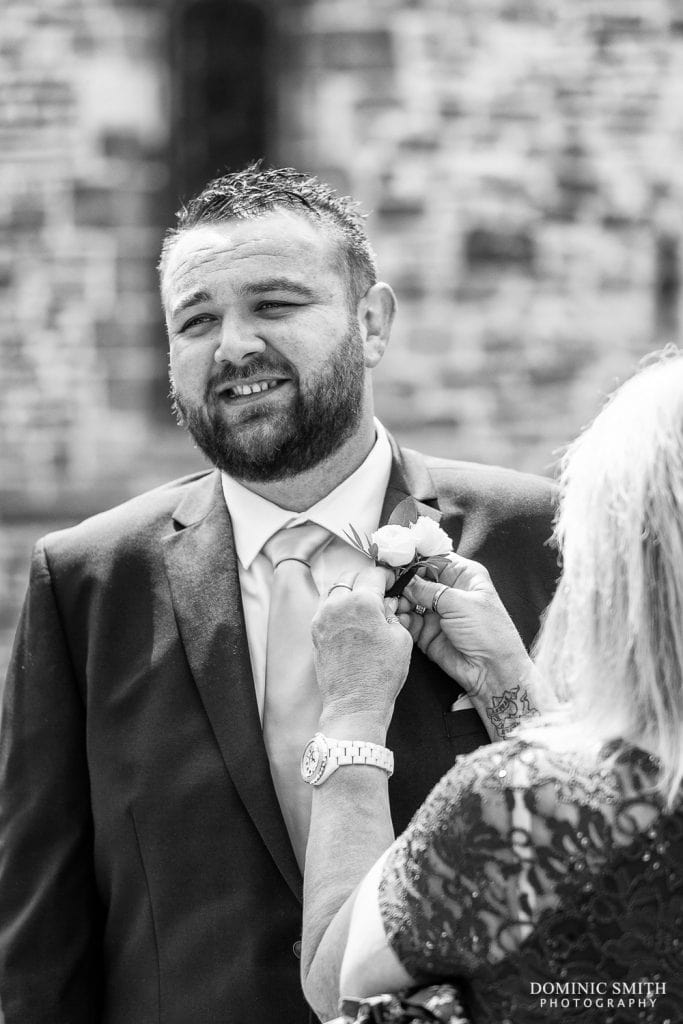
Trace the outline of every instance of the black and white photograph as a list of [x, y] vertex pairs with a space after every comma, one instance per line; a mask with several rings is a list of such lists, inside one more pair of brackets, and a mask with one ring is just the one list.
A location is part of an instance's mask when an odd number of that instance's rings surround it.
[[4, 0], [0, 17], [0, 1024], [683, 1024], [683, 0]]

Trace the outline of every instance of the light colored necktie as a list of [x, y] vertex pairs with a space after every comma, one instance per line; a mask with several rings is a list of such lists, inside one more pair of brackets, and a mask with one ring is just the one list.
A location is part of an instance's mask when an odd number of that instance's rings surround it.
[[319, 602], [319, 595], [310, 570], [311, 559], [332, 539], [332, 535], [322, 527], [310, 523], [279, 531], [264, 546], [263, 551], [274, 567], [267, 637], [265, 694], [263, 716], [263, 735], [276, 792], [297, 860], [303, 870], [310, 818], [311, 789], [300, 777], [300, 760], [304, 747], [317, 730], [321, 704], [314, 668], [311, 623]]

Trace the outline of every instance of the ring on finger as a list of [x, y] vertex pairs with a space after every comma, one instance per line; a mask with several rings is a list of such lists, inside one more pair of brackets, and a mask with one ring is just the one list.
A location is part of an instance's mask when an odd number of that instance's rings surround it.
[[417, 614], [421, 616], [423, 616], [426, 612], [427, 611], [426, 607], [420, 604], [416, 604], [414, 609]]
[[438, 614], [438, 604], [444, 593], [450, 589], [447, 585], [442, 585], [441, 589], [436, 592], [433, 597], [431, 607], [434, 612]]
[[341, 583], [337, 583], [332, 586], [328, 591], [328, 596], [336, 589], [341, 588], [346, 589], [352, 592], [353, 588], [346, 584]]

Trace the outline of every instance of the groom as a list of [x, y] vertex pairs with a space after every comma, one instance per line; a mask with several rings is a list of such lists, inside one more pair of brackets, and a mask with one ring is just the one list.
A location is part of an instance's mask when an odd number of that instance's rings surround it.
[[[391, 288], [377, 280], [374, 256], [355, 206], [321, 182], [294, 171], [250, 168], [214, 181], [184, 210], [165, 243], [160, 264], [175, 409], [214, 469], [169, 484], [38, 543], [6, 688], [0, 751], [0, 996], [7, 1024], [242, 1024], [247, 1021], [304, 1024], [309, 1018], [298, 981], [301, 881], [308, 789], [297, 774], [301, 747], [316, 728], [317, 700], [307, 644], [313, 604], [344, 573], [368, 564], [346, 539], [350, 524], [362, 535], [391, 520], [405, 523], [425, 514], [439, 521], [461, 553], [484, 563], [527, 644], [555, 583], [556, 565], [549, 548], [551, 490], [546, 481], [504, 470], [431, 458], [399, 448], [373, 417], [371, 375], [389, 340], [395, 302]], [[456, 755], [487, 741], [474, 710], [453, 710], [459, 688], [417, 650], [387, 738], [396, 760], [390, 792], [396, 829], [400, 829]], [[284, 537], [288, 554], [272, 554]]]

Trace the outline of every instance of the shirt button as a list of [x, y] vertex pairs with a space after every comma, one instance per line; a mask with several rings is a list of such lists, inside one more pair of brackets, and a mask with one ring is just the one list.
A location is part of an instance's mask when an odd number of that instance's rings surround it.
[[297, 940], [293, 943], [292, 950], [293, 954], [297, 959], [301, 959], [301, 949], [302, 945], [301, 940]]

